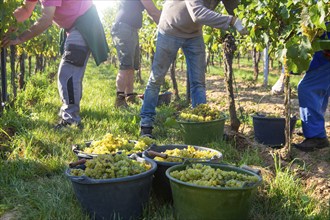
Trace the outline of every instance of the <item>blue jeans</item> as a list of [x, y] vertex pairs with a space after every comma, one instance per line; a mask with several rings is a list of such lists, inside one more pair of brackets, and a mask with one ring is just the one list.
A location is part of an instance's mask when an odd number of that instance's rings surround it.
[[300, 115], [302, 122], [303, 133], [306, 138], [326, 138], [325, 121], [325, 116], [329, 98], [330, 94], [330, 61], [327, 64], [319, 66], [319, 67], [307, 72], [303, 78], [300, 82], [298, 86], [298, 95], [300, 111]]
[[206, 65], [205, 56], [205, 45], [202, 36], [188, 39], [171, 36], [158, 32], [158, 35], [156, 47], [156, 51], [152, 65], [152, 69], [144, 95], [144, 100], [140, 114], [141, 118], [140, 125], [144, 127], [152, 127], [156, 113], [156, 105], [157, 105], [160, 88], [164, 81], [165, 76], [171, 64], [176, 57], [179, 48], [182, 48], [186, 59], [187, 73], [190, 85], [190, 92], [192, 100], [192, 106], [194, 107], [199, 104], [206, 103], [205, 76]]

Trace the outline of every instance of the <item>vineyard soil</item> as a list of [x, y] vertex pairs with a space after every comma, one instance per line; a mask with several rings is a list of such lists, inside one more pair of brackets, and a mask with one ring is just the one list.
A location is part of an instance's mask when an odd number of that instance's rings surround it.
[[[318, 200], [322, 200], [326, 205], [330, 198], [330, 148], [321, 149], [314, 152], [306, 153], [298, 150], [293, 147], [292, 152], [293, 158], [305, 165], [305, 169], [298, 168], [294, 162], [291, 168], [302, 180], [306, 188], [314, 188], [313, 196]], [[238, 115], [243, 114], [249, 116], [257, 112], [280, 116], [283, 115], [284, 109], [284, 95], [274, 96], [270, 94], [270, 87], [266, 88], [262, 87], [262, 85], [254, 85], [253, 83], [249, 83], [245, 82], [236, 82], [236, 88], [239, 92], [239, 94], [236, 98], [236, 108], [242, 109], [242, 111], [238, 111]], [[240, 141], [236, 141], [237, 145], [236, 147], [244, 149], [249, 146], [252, 146], [260, 148], [262, 157], [266, 162], [267, 166], [271, 168], [274, 167], [274, 161], [271, 155], [271, 153], [278, 150], [256, 143], [253, 139], [253, 128], [250, 123], [243, 123], [240, 128]], [[217, 104], [223, 103], [226, 96], [225, 84], [223, 82], [223, 78], [219, 76], [211, 76], [207, 78], [207, 98]], [[292, 114], [299, 116], [299, 108], [296, 90], [294, 87], [291, 98]], [[296, 126], [296, 128], [293, 134], [291, 143], [300, 143], [304, 138], [301, 131], [301, 127]], [[329, 138], [330, 136], [330, 105], [326, 115], [326, 129]], [[292, 161], [282, 161], [282, 163], [287, 164]], [[224, 110], [229, 109], [225, 106], [222, 106]], [[260, 167], [258, 167], [262, 170], [266, 170]]]

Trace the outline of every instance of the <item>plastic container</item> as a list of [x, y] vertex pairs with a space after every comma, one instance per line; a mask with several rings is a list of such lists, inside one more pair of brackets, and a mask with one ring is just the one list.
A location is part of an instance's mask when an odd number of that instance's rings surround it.
[[190, 122], [178, 121], [179, 124], [183, 127], [184, 131], [184, 144], [201, 145], [215, 141], [222, 141], [223, 139], [224, 130], [224, 126], [226, 118], [224, 116], [223, 118], [216, 120], [204, 122]]
[[178, 219], [201, 220], [243, 220], [248, 218], [251, 202], [259, 185], [261, 184], [262, 180], [260, 176], [250, 171], [229, 165], [217, 164], [208, 164], [215, 168], [219, 168], [228, 171], [234, 171], [245, 174], [250, 175], [258, 176], [259, 180], [256, 184], [250, 187], [238, 188], [230, 188], [210, 187], [200, 186], [180, 181], [170, 176], [172, 171], [185, 169], [187, 165], [180, 164], [170, 167], [166, 172], [166, 176], [169, 178], [172, 191], [175, 214]]
[[[185, 161], [179, 162], [171, 162], [159, 161], [155, 161], [157, 164], [157, 169], [154, 175], [154, 179], [152, 185], [152, 189], [155, 194], [157, 198], [160, 202], [172, 202], [172, 196], [169, 179], [166, 177], [165, 173], [168, 168], [173, 166], [176, 165], [181, 164]], [[143, 152], [143, 157], [151, 159], [155, 158], [148, 155], [148, 151], [151, 150], [158, 152], [164, 152], [167, 150], [172, 150], [176, 148], [180, 149], [184, 149], [188, 147], [188, 145], [179, 145], [173, 144], [171, 145], [167, 145], [155, 146], [155, 145], [151, 147], [147, 150]], [[197, 146], [192, 146], [196, 149], [201, 150], [205, 150], [215, 152], [217, 153], [217, 157], [211, 160], [207, 161], [208, 162], [212, 162], [214, 163], [219, 162], [222, 158], [222, 153], [216, 150], [209, 148]]]
[[[255, 115], [251, 117], [253, 117], [254, 137], [256, 142], [266, 145], [274, 147], [278, 147], [286, 145], [285, 144], [285, 118], [266, 117], [265, 115]], [[296, 116], [292, 116], [290, 122], [290, 130], [292, 136], [297, 119]]]
[[71, 180], [76, 197], [84, 210], [89, 214], [92, 219], [134, 219], [139, 218], [142, 214], [143, 208], [147, 203], [149, 201], [152, 184], [153, 175], [157, 169], [157, 165], [153, 160], [146, 158], [136, 157], [136, 160], [141, 162], [144, 161], [152, 165], [151, 169], [146, 172], [137, 175], [120, 178], [108, 179], [94, 179], [84, 176], [70, 176], [70, 168], [66, 170], [65, 175]]

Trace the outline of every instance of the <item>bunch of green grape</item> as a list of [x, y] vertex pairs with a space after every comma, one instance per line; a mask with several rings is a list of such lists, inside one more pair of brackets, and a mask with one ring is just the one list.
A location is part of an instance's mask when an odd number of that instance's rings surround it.
[[167, 150], [163, 152], [161, 152], [169, 156], [173, 156], [180, 157], [180, 158], [167, 157], [166, 159], [161, 157], [156, 156], [156, 157], [153, 159], [157, 161], [176, 162], [182, 162], [182, 159], [179, 158], [190, 159], [210, 160], [213, 157], [218, 155], [218, 153], [213, 151], [204, 150], [200, 150], [196, 149], [192, 146], [188, 145], [187, 148], [181, 149], [176, 148], [172, 150]]
[[241, 188], [247, 186], [251, 186], [259, 181], [258, 177], [250, 175], [240, 173], [233, 171], [225, 171], [218, 168], [213, 168], [209, 165], [197, 164], [192, 164], [191, 166], [187, 166], [185, 170], [179, 171], [173, 171], [169, 174], [173, 177], [181, 181], [190, 183], [201, 186], [217, 187], [236, 188]]
[[218, 119], [222, 118], [221, 117], [221, 113], [218, 109], [210, 107], [209, 105], [205, 104], [200, 104], [194, 108], [190, 108], [182, 111], [179, 116], [179, 120], [184, 121], [197, 122], [210, 121]]
[[150, 164], [143, 162], [139, 162], [135, 160], [131, 159], [124, 154], [117, 154], [113, 155], [100, 155], [91, 160], [87, 160], [85, 164], [86, 168], [85, 170], [77, 169], [71, 169], [70, 174], [74, 176], [80, 176], [85, 175], [91, 178], [96, 179], [104, 179], [119, 178], [139, 174], [145, 172], [151, 168]]
[[97, 154], [111, 154], [119, 152], [123, 152], [129, 154], [140, 152], [141, 152], [147, 149], [153, 141], [151, 138], [147, 137], [141, 137], [137, 142], [133, 142], [125, 138], [119, 136], [115, 137], [113, 134], [107, 133], [103, 138], [103, 139], [97, 141], [93, 141], [90, 146], [83, 149], [84, 153]]
[[315, 27], [313, 27], [307, 26], [303, 23], [302, 22], [300, 26], [302, 34], [307, 37], [310, 42], [313, 42], [315, 39], [320, 37], [325, 31], [322, 29]]

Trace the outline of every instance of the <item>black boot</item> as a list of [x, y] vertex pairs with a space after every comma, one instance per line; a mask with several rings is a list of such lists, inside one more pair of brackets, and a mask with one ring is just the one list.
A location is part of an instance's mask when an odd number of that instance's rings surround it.
[[140, 135], [142, 137], [144, 136], [154, 139], [153, 134], [152, 136], [152, 131], [153, 127], [145, 127], [141, 126]]
[[115, 107], [117, 108], [124, 107], [124, 108], [128, 107], [128, 103], [127, 105], [126, 101], [125, 97], [126, 99], [124, 92], [117, 92], [117, 94], [115, 102]]
[[129, 103], [133, 103], [131, 104], [136, 103], [137, 103], [136, 99], [137, 93], [130, 93], [126, 95], [126, 102]]
[[329, 140], [326, 138], [306, 138], [302, 143], [298, 144], [293, 144], [293, 146], [302, 151], [308, 152], [310, 151], [314, 151], [314, 150], [323, 148], [330, 147]]

